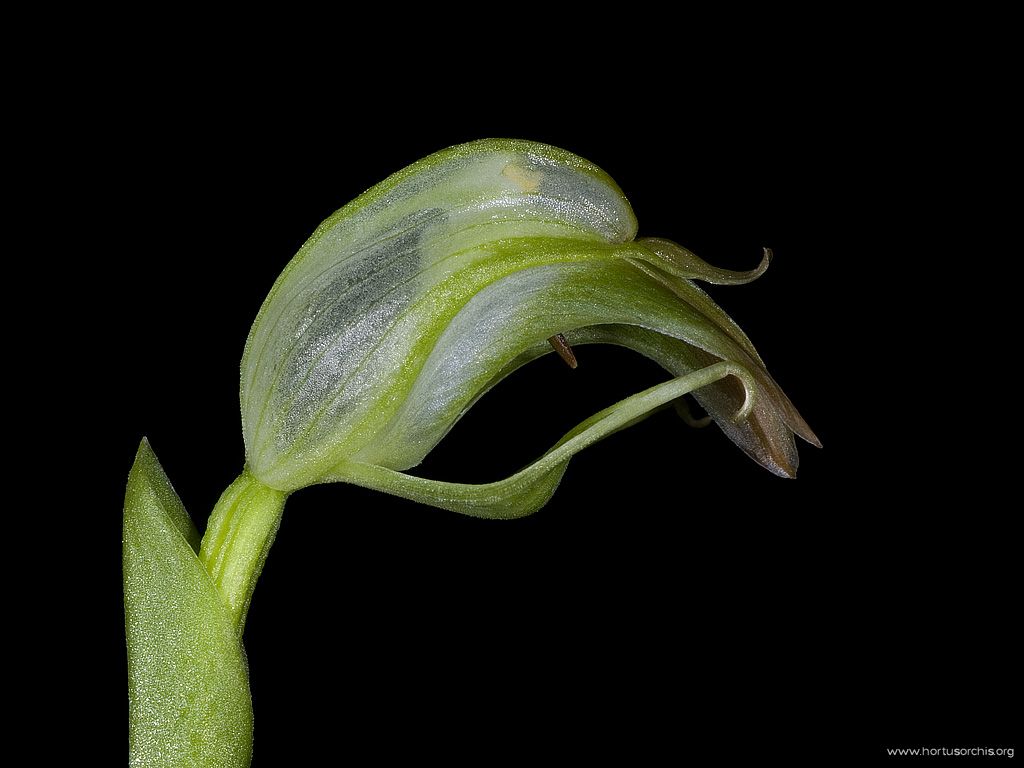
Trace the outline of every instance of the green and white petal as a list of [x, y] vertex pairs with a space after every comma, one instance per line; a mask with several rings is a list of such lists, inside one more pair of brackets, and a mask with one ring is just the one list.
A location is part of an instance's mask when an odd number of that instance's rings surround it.
[[475, 270], [489, 257], [480, 245], [511, 237], [567, 238], [583, 242], [623, 243], [632, 239], [637, 225], [627, 201], [612, 180], [595, 166], [563, 150], [531, 142], [491, 140], [454, 147], [431, 156], [390, 177], [324, 221], [280, 276], [254, 323], [243, 357], [241, 399], [248, 464], [258, 478], [285, 491], [305, 484], [290, 476], [294, 467], [317, 463], [346, 449], [333, 444], [337, 437], [354, 438], [347, 427], [377, 406], [379, 383], [408, 374], [408, 361], [433, 314], [455, 307], [467, 291], [464, 274], [487, 280]]
[[418, 464], [465, 412], [484, 393], [548, 337], [580, 329], [622, 325], [653, 333], [666, 340], [648, 343], [643, 334], [625, 333], [620, 337], [641, 346], [677, 376], [724, 361], [738, 364], [756, 383], [762, 410], [747, 426], [726, 426], [723, 414], [735, 404], [720, 394], [734, 385], [719, 383], [703, 396], [729, 436], [762, 465], [779, 474], [791, 475], [797, 466], [790, 430], [815, 443], [817, 439], [773, 379], [745, 333], [692, 280], [734, 285], [756, 279], [768, 265], [769, 251], [756, 270], [736, 272], [714, 268], [683, 247], [661, 239], [633, 240], [637, 224], [618, 186], [596, 167], [562, 150], [528, 142], [486, 141], [450, 148], [399, 172], [326, 220], [284, 271], [264, 305], [250, 335], [242, 366], [242, 410], [248, 469], [261, 484], [286, 492], [316, 483], [345, 479], [350, 466], [373, 466], [402, 471]]
[[[660, 363], [675, 375], [682, 375], [721, 361], [733, 361], [748, 371], [761, 393], [762, 410], [784, 426], [788, 444], [792, 444], [787, 421], [792, 405], [757, 359], [730, 332], [677, 295], [664, 281], [639, 270], [621, 256], [622, 246], [588, 246], [590, 253], [605, 251], [607, 257], [557, 262], [555, 252], [581, 247], [564, 241], [522, 243], [509, 241], [492, 246], [496, 249], [522, 248], [546, 254], [547, 264], [514, 273], [481, 289], [447, 326], [422, 367], [414, 385], [402, 398], [389, 424], [375, 426], [376, 440], [352, 455], [352, 460], [402, 470], [416, 465], [482, 394], [535, 353], [551, 350], [543, 341], [556, 332], [565, 332], [570, 342], [605, 341], [633, 347]], [[585, 340], [571, 330], [612, 325], [630, 326], [676, 341], [673, 353], [634, 346], [635, 335], [625, 334], [601, 339], [594, 332]], [[765, 467], [780, 474], [793, 474], [792, 462], [779, 461], [794, 452], [777, 446], [755, 449], [748, 445], [743, 449]], [[510, 254], [495, 254], [495, 262], [507, 262]], [[733, 440], [741, 434], [731, 427], [726, 430]], [[740, 406], [732, 402], [729, 413]]]

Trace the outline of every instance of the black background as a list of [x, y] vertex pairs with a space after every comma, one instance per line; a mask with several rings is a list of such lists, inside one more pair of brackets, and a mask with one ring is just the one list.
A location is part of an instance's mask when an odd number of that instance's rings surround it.
[[[800, 479], [783, 481], [753, 465], [715, 429], [694, 432], [665, 412], [576, 456], [554, 500], [531, 519], [485, 523], [340, 484], [295, 493], [255, 594], [245, 634], [256, 717], [255, 766], [315, 764], [365, 752], [490, 760], [493, 755], [608, 758], [630, 764], [697, 754], [780, 755], [799, 763], [801, 748], [868, 763], [886, 746], [1007, 744], [1012, 544], [1007, 510], [990, 497], [991, 464], [955, 431], [970, 414], [962, 394], [933, 383], [973, 357], [929, 325], [928, 286], [915, 281], [926, 247], [909, 182], [920, 158], [903, 95], [865, 97], [856, 66], [832, 63], [810, 76], [805, 57], [713, 81], [668, 59], [657, 83], [621, 75], [625, 63], [572, 60], [531, 74], [528, 88], [503, 76], [467, 91], [435, 71], [365, 83], [349, 71], [332, 86], [308, 95], [268, 72], [241, 85], [228, 68], [208, 77], [153, 72], [145, 87], [115, 88], [102, 96], [82, 170], [105, 190], [76, 195], [93, 212], [80, 237], [100, 254], [71, 268], [88, 317], [78, 364], [83, 372], [94, 529], [100, 541], [88, 565], [101, 587], [81, 587], [90, 618], [78, 629], [99, 640], [100, 653], [72, 694], [92, 703], [102, 690], [98, 752], [121, 761], [127, 738], [127, 700], [120, 581], [120, 510], [124, 482], [139, 440], [146, 434], [200, 530], [217, 497], [244, 464], [237, 400], [238, 361], [251, 321], [278, 272], [322, 219], [386, 175], [444, 146], [486, 136], [517, 136], [564, 146], [604, 167], [630, 198], [643, 234], [672, 238], [716, 265], [748, 269], [770, 245], [777, 257], [765, 277], [750, 286], [709, 290], [752, 338], [772, 372], [825, 444], [821, 452], [802, 443]], [[623, 350], [584, 347], [576, 372], [549, 356], [516, 374], [481, 401], [417, 471], [464, 482], [499, 479], [535, 457], [581, 418], [665, 377], [655, 366]], [[602, 86], [575, 93], [565, 82], [582, 74]]]

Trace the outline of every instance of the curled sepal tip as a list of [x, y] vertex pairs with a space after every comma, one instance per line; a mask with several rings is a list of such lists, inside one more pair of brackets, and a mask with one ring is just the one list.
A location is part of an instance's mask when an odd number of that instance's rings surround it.
[[727, 361], [714, 364], [655, 386], [621, 401], [595, 414], [575, 427], [541, 458], [521, 471], [503, 480], [486, 484], [461, 484], [421, 478], [375, 465], [354, 463], [339, 467], [340, 479], [426, 504], [477, 517], [501, 519], [510, 519], [530, 515], [546, 504], [556, 490], [570, 459], [578, 452], [612, 434], [638, 422], [688, 393], [731, 376], [739, 381], [744, 391], [744, 400], [734, 417], [738, 422], [748, 417], [754, 404], [753, 390], [756, 385], [749, 372], [739, 365]]
[[130, 715], [130, 765], [139, 768], [243, 768], [251, 763], [252, 710], [244, 652], [232, 616], [197, 556], [199, 536], [147, 441], [142, 441], [129, 477], [124, 508], [123, 535], [124, 590], [128, 657]]
[[691, 279], [717, 285], [742, 285], [753, 281], [762, 276], [770, 265], [773, 255], [771, 248], [764, 247], [762, 259], [756, 268], [746, 271], [737, 271], [719, 268], [708, 263], [686, 248], [669, 240], [658, 238], [642, 238], [636, 242], [646, 251], [655, 257], [649, 261], [668, 272], [684, 279]]

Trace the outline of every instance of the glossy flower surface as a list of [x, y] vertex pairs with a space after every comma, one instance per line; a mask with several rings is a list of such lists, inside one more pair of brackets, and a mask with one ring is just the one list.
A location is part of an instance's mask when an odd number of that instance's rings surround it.
[[[321, 225], [279, 276], [252, 327], [242, 359], [241, 399], [246, 465], [217, 501], [201, 538], [147, 441], [142, 441], [127, 483], [123, 523], [123, 567], [129, 687], [129, 764], [149, 768], [179, 768], [186, 765], [246, 768], [253, 749], [253, 711], [242, 635], [254, 591], [292, 491], [315, 483], [350, 482], [464, 514], [510, 519], [534, 513], [552, 496], [573, 454], [692, 393], [728, 437], [760, 465], [781, 476], [794, 476], [798, 463], [795, 434], [817, 445], [817, 439], [769, 374], [746, 334], [694, 283], [737, 284], [757, 278], [769, 264], [769, 251], [758, 268], [744, 274], [716, 269], [669, 240], [637, 239], [633, 210], [615, 183], [595, 165], [560, 149], [525, 141], [485, 140], [446, 149], [398, 172], [338, 211]], [[619, 344], [655, 360], [670, 374], [668, 380], [614, 404], [582, 422], [533, 463], [504, 480], [475, 486], [407, 475], [481, 396], [515, 369], [556, 348], [572, 362], [571, 344]]]
[[[728, 436], [757, 461], [778, 475], [793, 476], [798, 465], [793, 433], [815, 442], [812, 432], [770, 376], [746, 335], [691, 280], [728, 284], [754, 280], [768, 264], [746, 274], [715, 269], [676, 244], [663, 240], [634, 240], [637, 224], [628, 202], [613, 181], [596, 166], [563, 150], [525, 141], [487, 140], [449, 148], [398, 172], [334, 214], [319, 227], [278, 279], [255, 321], [243, 356], [241, 398], [248, 467], [260, 482], [286, 492], [319, 482], [351, 481], [435, 503], [414, 490], [424, 481], [400, 473], [418, 464], [475, 401], [511, 371], [552, 348], [545, 340], [560, 333], [571, 343], [611, 343], [627, 346], [653, 358], [678, 378], [725, 361], [733, 366], [694, 394]], [[539, 505], [512, 500], [525, 489], [504, 487], [493, 511], [464, 509], [459, 501], [439, 505], [486, 516], [520, 514]], [[487, 486], [438, 485], [441, 495], [471, 496]], [[592, 434], [598, 440], [610, 426], [605, 425]]]

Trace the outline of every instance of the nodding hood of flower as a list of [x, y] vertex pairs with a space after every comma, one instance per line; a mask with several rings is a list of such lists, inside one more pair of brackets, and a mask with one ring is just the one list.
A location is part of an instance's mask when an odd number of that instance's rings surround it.
[[[468, 514], [507, 517], [531, 513], [548, 501], [573, 453], [690, 392], [729, 438], [754, 460], [777, 475], [794, 477], [798, 463], [794, 434], [818, 446], [816, 437], [771, 376], [747, 336], [693, 281], [732, 286], [758, 278], [768, 265], [769, 251], [758, 268], [747, 273], [716, 269], [675, 243], [654, 238], [636, 239], [637, 223], [627, 200], [612, 179], [591, 163], [560, 149], [526, 141], [486, 140], [448, 148], [393, 175], [325, 220], [277, 279], [252, 328], [242, 361], [241, 402], [248, 471], [263, 485], [286, 492], [320, 482], [348, 481]], [[589, 418], [529, 468], [497, 484], [473, 485], [426, 480], [402, 473], [420, 462], [477, 399], [518, 367], [553, 349], [547, 340], [561, 333], [568, 344], [605, 343], [628, 347], [660, 363], [674, 378]]]
[[[311, 484], [342, 480], [463, 513], [494, 518], [523, 516], [540, 508], [552, 495], [573, 454], [691, 393], [732, 441], [763, 467], [781, 476], [794, 476], [798, 462], [794, 434], [816, 444], [815, 436], [771, 377], [747, 336], [693, 281], [737, 285], [759, 277], [769, 260], [746, 274], [715, 269], [673, 242], [636, 238], [636, 221], [622, 192], [601, 169], [563, 150], [525, 141], [489, 140], [452, 147], [401, 170], [325, 220], [281, 274], [252, 327], [242, 360], [241, 401], [247, 466], [219, 498], [201, 538], [148, 443], [143, 440], [129, 478], [124, 511], [124, 584], [130, 708], [130, 765], [171, 768], [189, 765], [246, 768], [252, 756], [253, 710], [241, 638], [253, 590], [278, 529], [288, 493]], [[527, 468], [501, 481], [478, 485], [419, 478], [403, 472], [421, 461], [476, 400], [512, 371], [555, 347], [571, 362], [571, 344], [623, 345], [659, 362], [670, 374], [667, 381], [611, 406], [584, 421]]]

